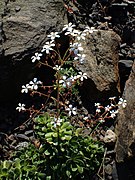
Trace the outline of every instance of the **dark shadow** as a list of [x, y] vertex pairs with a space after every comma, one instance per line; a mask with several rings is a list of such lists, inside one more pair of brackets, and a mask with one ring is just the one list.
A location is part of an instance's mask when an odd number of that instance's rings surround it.
[[119, 178], [119, 180], [135, 180], [135, 157], [130, 160], [125, 160], [125, 162], [123, 163], [118, 163], [116, 164], [118, 176]]

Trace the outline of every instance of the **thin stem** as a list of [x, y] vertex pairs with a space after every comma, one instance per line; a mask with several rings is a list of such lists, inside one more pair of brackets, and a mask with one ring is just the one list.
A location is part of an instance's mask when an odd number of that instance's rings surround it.
[[100, 121], [96, 126], [90, 133], [91, 136], [93, 132], [98, 128], [101, 123]]
[[69, 48], [68, 48], [65, 53], [63, 57], [64, 60], [69, 50]]
[[[107, 147], [106, 146], [104, 153], [103, 159], [98, 171], [97, 175], [101, 180], [105, 180], [105, 174], [104, 167], [104, 163], [107, 151]], [[103, 178], [99, 175], [102, 167], [103, 167]]]
[[59, 84], [60, 76], [59, 72], [57, 72], [57, 99], [56, 103], [57, 113], [57, 120], [58, 120], [60, 109], [59, 111], [60, 101], [60, 88]]
[[42, 63], [40, 60], [40, 64], [44, 65], [45, 66], [49, 67], [53, 69], [54, 68], [50, 65], [45, 63]]
[[[32, 92], [35, 93], [36, 93], [42, 96], [48, 97], [49, 96], [45, 94], [40, 92], [34, 91]], [[53, 101], [57, 102], [57, 98], [53, 98], [55, 97], [50, 96], [50, 99], [55, 100]], [[59, 104], [64, 105], [63, 103], [59, 101]]]

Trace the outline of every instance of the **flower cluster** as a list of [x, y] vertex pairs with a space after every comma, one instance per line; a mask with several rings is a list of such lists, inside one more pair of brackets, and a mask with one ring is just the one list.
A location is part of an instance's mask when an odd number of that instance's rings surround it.
[[57, 71], [62, 70], [61, 66], [57, 65], [56, 65], [52, 68]]
[[[86, 36], [89, 30], [90, 33], [90, 28], [88, 31], [88, 26], [84, 31], [80, 31], [76, 29], [74, 29], [75, 27], [76, 26], [71, 23], [64, 25], [63, 31], [66, 36], [68, 36], [67, 35], [71, 37], [70, 40], [71, 40], [69, 50], [69, 57], [73, 57], [73, 62], [77, 61], [82, 64], [84, 63], [85, 59], [85, 54], [82, 54], [83, 48], [81, 43], [79, 42], [74, 42], [75, 38], [78, 40], [76, 41], [85, 40], [85, 36]], [[69, 72], [64, 74], [63, 66], [64, 62], [63, 64], [59, 59], [52, 67], [60, 77], [57, 82], [65, 88], [69, 88], [70, 87], [77, 82], [77, 83], [84, 81], [84, 79], [87, 79], [87, 74], [79, 71], [77, 75], [76, 72], [70, 74]], [[52, 32], [48, 35], [47, 36], [48, 40], [43, 47], [41, 51], [42, 52], [36, 52], [31, 58], [31, 59], [34, 64], [37, 60], [40, 64], [40, 61], [42, 57], [44, 52], [45, 52], [47, 57], [48, 54], [53, 55], [49, 57], [51, 57], [56, 53], [57, 56], [59, 52], [55, 52], [57, 51], [54, 49], [56, 45], [55, 43], [56, 38], [60, 38], [60, 33], [58, 32]], [[22, 85], [22, 89], [21, 92], [23, 93], [27, 93], [30, 91], [37, 91], [39, 86], [43, 85], [41, 84], [43, 83], [35, 78], [31, 81], [25, 85]], [[25, 109], [25, 105], [20, 103], [17, 109], [20, 113], [21, 109], [22, 111]], [[74, 116], [75, 114], [75, 107], [73, 108], [72, 109], [70, 104], [69, 107], [69, 115], [73, 114]], [[48, 65], [50, 67], [51, 67], [48, 63], [48, 62], [44, 65]], [[53, 51], [53, 53], [50, 52]], [[41, 64], [43, 64], [42, 61]], [[63, 61], [65, 60], [64, 58]]]
[[79, 51], [83, 51], [83, 49], [81, 43], [76, 42], [78, 43], [72, 43], [74, 44], [70, 43], [70, 53], [71, 51], [75, 58], [77, 55], [78, 53], [79, 55]]
[[63, 84], [62, 85], [64, 88], [69, 87], [71, 87], [72, 83], [74, 80], [74, 78], [70, 77], [71, 78], [66, 78], [68, 77], [64, 75], [64, 77], [63, 75], [61, 80], [59, 80], [59, 84]]
[[127, 101], [121, 98], [120, 98], [118, 103], [118, 107], [121, 108], [121, 107], [124, 108], [127, 106]]
[[110, 104], [104, 107], [105, 106], [103, 106], [99, 103], [95, 103], [96, 111], [96, 112], [99, 116], [99, 119], [103, 119], [102, 120], [104, 123], [104, 118], [109, 117], [113, 118], [114, 119], [118, 113], [120, 108], [125, 108], [127, 104], [127, 101], [122, 99], [123, 98], [120, 98], [118, 103], [116, 103], [115, 99], [117, 98], [115, 97], [111, 97], [108, 99], [112, 102]]
[[50, 35], [47, 35], [48, 38], [50, 38], [50, 41], [47, 41], [43, 47], [41, 51], [41, 53], [35, 53], [35, 55], [31, 57], [32, 62], [35, 63], [33, 62], [41, 60], [42, 52], [46, 52], [46, 54], [49, 54], [51, 50], [52, 52], [54, 50], [53, 47], [55, 47], [55, 43], [54, 42], [55, 38], [59, 38], [60, 36], [58, 32], [51, 32]]
[[[97, 30], [94, 29], [94, 27], [90, 27], [86, 26], [84, 31], [79, 31], [81, 30], [74, 29], [75, 27], [76, 26], [71, 23], [68, 24], [63, 26], [65, 27], [61, 30], [66, 33], [65, 34], [65, 35], [69, 35], [76, 38], [78, 40], [76, 41], [85, 40], [85, 38], [88, 33], [92, 33]], [[58, 32], [52, 32], [47, 36], [49, 39], [50, 40], [46, 42], [41, 51], [41, 53], [37, 53], [37, 51], [31, 58], [32, 62], [34, 63], [36, 61], [40, 61], [41, 59], [42, 54], [44, 51], [47, 55], [48, 53], [49, 55], [50, 51], [54, 51], [55, 44], [55, 40], [56, 38], [60, 38], [60, 33]], [[70, 43], [70, 51], [73, 52], [73, 53], [75, 60], [79, 60], [79, 61], [82, 65], [84, 62], [85, 55], [78, 52], [83, 51], [83, 49], [81, 45], [81, 43], [77, 42], [75, 43]]]
[[87, 79], [87, 74], [82, 72], [79, 72], [78, 75], [73, 76], [69, 77], [65, 76], [65, 75], [61, 77], [63, 78], [59, 80], [59, 84], [63, 84], [62, 85], [64, 88], [69, 87], [71, 87], [74, 82], [78, 80], [83, 81], [85, 80], [83, 79]]
[[21, 92], [24, 93], [28, 93], [29, 90], [37, 90], [39, 85], [42, 85], [42, 82], [37, 80], [37, 78], [34, 78], [32, 82], [31, 80], [28, 84], [25, 85], [22, 85], [22, 89]]

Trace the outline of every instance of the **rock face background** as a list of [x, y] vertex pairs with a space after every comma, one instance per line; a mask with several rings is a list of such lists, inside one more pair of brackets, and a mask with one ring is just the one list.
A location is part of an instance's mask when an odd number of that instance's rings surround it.
[[126, 83], [123, 95], [123, 99], [126, 99], [127, 101], [127, 105], [125, 109], [121, 109], [118, 115], [117, 120], [118, 122], [116, 128], [116, 133], [118, 137], [117, 139], [116, 148], [116, 158], [118, 162], [124, 162], [125, 159], [128, 159], [134, 156], [135, 156], [135, 97], [135, 63], [134, 63], [131, 74], [129, 77], [129, 78]]
[[10, 129], [12, 125], [17, 126], [20, 116], [15, 110], [17, 105], [19, 101], [21, 86], [23, 84], [25, 84], [34, 78], [37, 70], [32, 63], [30, 57], [36, 52], [41, 49], [43, 45], [46, 41], [46, 36], [52, 31], [60, 31], [63, 27], [64, 24], [67, 24], [67, 19], [63, 5], [63, 0], [26, 0], [28, 1], [22, 0], [13, 1], [5, 0], [1, 0], [0, 3], [0, 124], [1, 122], [0, 131]]
[[7, 1], [1, 0], [0, 12], [2, 17], [0, 24], [0, 53], [1, 51], [0, 60], [0, 100], [5, 101], [16, 97], [16, 92], [18, 91], [19, 85], [33, 78], [35, 72], [30, 59], [31, 55], [36, 51], [42, 47], [46, 40], [46, 35], [52, 31], [60, 31], [65, 23], [68, 23], [66, 18], [62, 0], [55, 0], [57, 1], [49, 0], [30, 0], [26, 1], [22, 0], [16, 1]]
[[85, 81], [83, 86], [82, 89], [82, 96], [84, 104], [90, 112], [94, 106], [95, 101], [96, 102], [103, 102], [109, 98], [110, 97], [115, 96], [119, 94], [120, 90], [118, 67], [118, 61], [119, 59], [118, 50], [121, 39], [120, 38], [115, 32], [111, 31], [104, 30], [100, 30], [93, 33], [86, 38], [85, 42], [81, 42], [84, 49], [84, 51], [83, 51], [86, 56], [86, 60], [84, 64], [80, 65], [79, 66], [78, 68], [82, 71], [87, 73], [89, 80]]

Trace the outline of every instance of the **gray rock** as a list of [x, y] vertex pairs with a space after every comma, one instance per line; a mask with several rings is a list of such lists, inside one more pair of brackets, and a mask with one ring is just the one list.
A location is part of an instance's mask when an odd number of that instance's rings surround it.
[[22, 142], [18, 143], [19, 144], [15, 147], [17, 150], [21, 150], [28, 147], [29, 145], [29, 143], [27, 142]]
[[[0, 2], [0, 13], [4, 15], [2, 17], [3, 27], [2, 31], [4, 32], [5, 40], [0, 40], [2, 41], [2, 45], [1, 49], [3, 49], [4, 53], [0, 58], [0, 100], [5, 102], [6, 100], [15, 99], [20, 91], [21, 85], [26, 83], [34, 77], [36, 71], [34, 66], [31, 62], [31, 57], [35, 51], [39, 51], [47, 40], [46, 35], [52, 31], [60, 31], [63, 27], [63, 25], [67, 23], [67, 19], [65, 15], [65, 11], [63, 7], [63, 0], [29, 0], [25, 1], [19, 0], [17, 1], [6, 1], [8, 3]], [[4, 13], [5, 9], [9, 10], [8, 12]], [[18, 8], [16, 13], [16, 7], [20, 7]], [[10, 93], [8, 92], [10, 88]]]
[[[86, 54], [86, 60], [84, 64], [80, 65], [79, 66], [78, 68], [83, 71], [87, 73], [89, 79], [86, 81], [84, 83], [82, 95], [83, 101], [85, 105], [88, 109], [90, 109], [92, 105], [90, 104], [93, 103], [93, 104], [96, 102], [104, 100], [102, 99], [107, 99], [111, 96], [116, 96], [120, 90], [119, 87], [118, 60], [119, 58], [118, 53], [118, 49], [120, 41], [120, 37], [114, 32], [112, 31], [100, 30], [96, 32], [95, 32], [87, 37], [85, 41], [86, 42], [82, 42], [82, 45], [84, 49], [84, 54]], [[87, 102], [89, 102], [89, 106], [88, 108], [88, 104]], [[85, 104], [85, 100], [86, 98], [86, 103]]]
[[[26, 51], [30, 50], [34, 50], [37, 48], [41, 48], [44, 43], [45, 43], [46, 39], [46, 35], [50, 30], [53, 31], [59, 31], [63, 27], [64, 21], [64, 17], [63, 19], [64, 14], [62, 0], [53, 1], [43, 0], [38, 1], [34, 0], [29, 0], [24, 3], [24, 2], [20, 0], [15, 2], [10, 2], [8, 3], [8, 7], [10, 10], [10, 16], [6, 15], [8, 16], [3, 17], [3, 29], [5, 33], [6, 37], [6, 41], [3, 45], [5, 48], [5, 56], [12, 55], [15, 60], [21, 60], [23, 56], [24, 58], [26, 54], [25, 50]], [[18, 6], [22, 9], [17, 13], [14, 10], [16, 6]], [[21, 54], [22, 56], [19, 55]]]
[[23, 134], [16, 134], [15, 136], [19, 139], [25, 140], [29, 141], [29, 137]]
[[105, 173], [111, 175], [112, 173], [112, 166], [109, 164], [105, 166]]
[[116, 137], [117, 138], [115, 133], [111, 130], [109, 130], [111, 129], [107, 130], [105, 134], [104, 141], [105, 143], [110, 145], [114, 145], [116, 141]]
[[20, 6], [16, 6], [15, 9], [16, 12], [18, 12], [22, 9], [21, 8]]
[[119, 63], [120, 66], [119, 66], [121, 69], [122, 71], [122, 68], [130, 68], [131, 70], [133, 63], [133, 61], [131, 60], [120, 60]]
[[34, 131], [32, 130], [27, 130], [29, 131], [25, 131], [25, 133], [27, 136], [32, 135], [33, 135]]
[[122, 162], [127, 158], [134, 156], [135, 156], [135, 62], [134, 62], [130, 76], [126, 83], [123, 95], [123, 99], [125, 99], [127, 100], [127, 104], [126, 108], [123, 109], [121, 108], [117, 117], [117, 123], [115, 131], [118, 137], [117, 140], [115, 150], [116, 148], [116, 158], [117, 162]]
[[[0, 17], [3, 13], [4, 7], [5, 6], [5, 2], [6, 1], [2, 0], [0, 2]], [[1, 21], [1, 16], [0, 19]]]
[[111, 167], [113, 167], [112, 172], [112, 176], [114, 180], [119, 180], [118, 174], [117, 171], [116, 164], [117, 163], [113, 162], [113, 166]]

